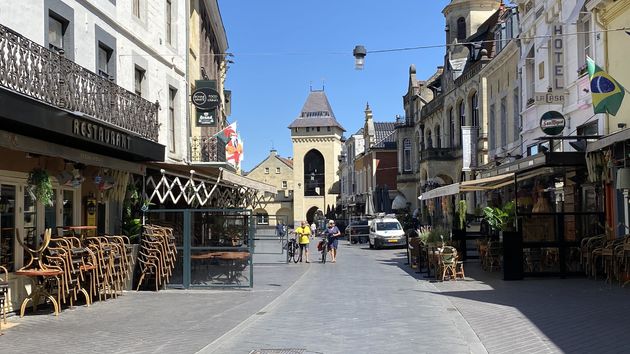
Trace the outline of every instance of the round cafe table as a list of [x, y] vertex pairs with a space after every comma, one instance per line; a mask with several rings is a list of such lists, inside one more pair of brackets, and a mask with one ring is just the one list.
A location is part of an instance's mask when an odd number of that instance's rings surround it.
[[32, 286], [32, 291], [22, 302], [20, 310], [20, 317], [23, 317], [27, 305], [30, 300], [32, 303], [33, 311], [36, 311], [38, 305], [41, 297], [49, 299], [53, 305], [55, 315], [58, 316], [59, 312], [59, 305], [55, 297], [51, 294], [50, 294], [46, 288], [47, 280], [50, 278], [54, 278], [58, 280], [58, 277], [64, 273], [60, 270], [54, 269], [20, 269], [15, 272], [16, 275], [28, 277], [30, 279]]

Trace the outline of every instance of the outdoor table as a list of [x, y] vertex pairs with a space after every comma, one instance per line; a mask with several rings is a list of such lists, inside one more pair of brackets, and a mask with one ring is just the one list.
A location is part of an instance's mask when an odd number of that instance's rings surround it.
[[53, 303], [55, 316], [58, 316], [59, 312], [59, 305], [54, 296], [50, 294], [46, 288], [47, 279], [52, 278], [58, 279], [58, 277], [64, 273], [60, 270], [54, 269], [20, 269], [15, 272], [16, 275], [28, 277], [31, 281], [33, 287], [31, 292], [22, 302], [20, 310], [20, 317], [23, 317], [27, 305], [29, 301], [32, 301], [33, 311], [36, 311], [37, 306], [41, 297], [47, 298]]
[[98, 226], [66, 226], [62, 229], [67, 230], [72, 232], [76, 235], [77, 233], [82, 241], [86, 235], [87, 235], [89, 231], [96, 230]]
[[241, 275], [242, 269], [235, 269], [244, 262], [246, 263], [250, 256], [250, 252], [221, 252], [222, 254], [217, 256], [217, 259], [224, 261], [227, 265], [227, 271], [222, 275], [226, 275], [226, 282], [230, 283], [239, 282], [237, 278]]

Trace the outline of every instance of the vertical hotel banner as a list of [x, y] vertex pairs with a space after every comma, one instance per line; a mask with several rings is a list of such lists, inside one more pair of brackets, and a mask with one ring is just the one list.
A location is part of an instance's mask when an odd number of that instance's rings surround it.
[[219, 139], [225, 144], [226, 161], [235, 168], [239, 170], [241, 162], [243, 159], [243, 142], [240, 135], [237, 131], [237, 124], [238, 123], [234, 122], [215, 135]]

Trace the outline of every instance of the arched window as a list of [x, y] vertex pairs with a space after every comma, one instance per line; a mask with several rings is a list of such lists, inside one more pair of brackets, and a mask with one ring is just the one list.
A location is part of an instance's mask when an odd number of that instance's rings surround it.
[[437, 148], [441, 148], [441, 132], [440, 125], [437, 125], [435, 129], [435, 139], [436, 143], [435, 147]]
[[430, 129], [427, 129], [426, 136], [426, 145], [427, 149], [431, 149], [433, 148], [432, 137], [432, 133]]
[[325, 195], [325, 164], [323, 155], [318, 150], [312, 149], [304, 157], [304, 196], [321, 196]]
[[471, 125], [475, 127], [479, 127], [479, 115], [478, 98], [478, 94], [476, 91], [471, 97]]
[[411, 151], [412, 145], [410, 140], [406, 138], [406, 139], [403, 140], [403, 168], [405, 172], [408, 172], [412, 170], [411, 163]]
[[454, 147], [455, 145], [455, 132], [456, 128], [454, 116], [453, 107], [451, 107], [448, 112], [449, 126], [449, 147]]
[[460, 17], [457, 21], [457, 39], [460, 40], [464, 40], [466, 37], [466, 31], [467, 33], [466, 25], [466, 21], [464, 17]]

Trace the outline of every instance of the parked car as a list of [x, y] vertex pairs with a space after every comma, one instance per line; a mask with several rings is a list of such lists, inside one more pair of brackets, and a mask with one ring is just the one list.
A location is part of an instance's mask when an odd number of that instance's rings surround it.
[[367, 243], [369, 238], [369, 225], [368, 220], [358, 220], [350, 223], [345, 231], [345, 235], [349, 241], [353, 244], [360, 243]]
[[377, 249], [385, 247], [398, 246], [406, 246], [407, 243], [404, 231], [399, 221], [393, 216], [386, 215], [386, 216], [377, 217], [370, 222], [369, 231], [369, 244], [370, 248], [375, 248]]

